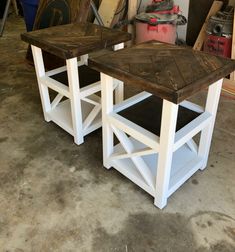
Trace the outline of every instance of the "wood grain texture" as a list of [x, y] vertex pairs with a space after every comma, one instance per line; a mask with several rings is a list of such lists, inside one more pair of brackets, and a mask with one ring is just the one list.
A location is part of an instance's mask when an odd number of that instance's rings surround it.
[[[107, 0], [102, 0], [98, 11], [100, 15], [105, 27], [111, 27], [112, 22], [114, 18], [114, 17], [119, 5], [120, 5], [121, 0], [111, 0], [113, 1]], [[96, 24], [99, 24], [97, 23], [99, 22], [95, 21]]]
[[205, 21], [211, 7], [214, 0], [187, 0], [189, 3], [187, 29], [186, 40], [186, 44], [193, 47], [197, 39], [201, 29]]
[[85, 22], [87, 19], [90, 8], [89, 9], [90, 1], [91, 0], [41, 0], [39, 3], [37, 14], [35, 20], [34, 26], [34, 30], [45, 28], [47, 28], [51, 26], [62, 25], [77, 22]]
[[119, 3], [117, 10], [113, 19], [110, 27], [114, 27], [115, 23], [116, 25], [120, 19], [125, 18], [124, 16], [123, 18], [125, 11], [126, 0], [120, 0]]
[[94, 24], [88, 23], [76, 23], [72, 24], [57, 26], [22, 34], [21, 36], [22, 40], [36, 46], [61, 58], [67, 59], [80, 56], [86, 54], [90, 53], [94, 51], [106, 48], [113, 45], [121, 43], [127, 41], [131, 39], [131, 35], [125, 32], [115, 30], [99, 26]]
[[[136, 15], [137, 15], [138, 1], [136, 0], [128, 0], [128, 20], [133, 20]], [[128, 27], [128, 32], [132, 34], [132, 36], [133, 34], [132, 39], [133, 37], [132, 42], [133, 43], [135, 39], [135, 26], [134, 28], [133, 24], [129, 24]], [[128, 44], [131, 45], [130, 41]]]
[[206, 27], [210, 17], [214, 15], [222, 8], [223, 4], [223, 2], [221, 1], [214, 1], [208, 14], [204, 24], [203, 25], [201, 29], [197, 39], [194, 45], [193, 49], [197, 50], [201, 50], [203, 46], [203, 44], [206, 38]]
[[[232, 42], [231, 58], [234, 59], [235, 59], [235, 9], [234, 11], [233, 25], [233, 29]], [[235, 82], [235, 81], [235, 72], [233, 72], [232, 74], [231, 72], [230, 79], [231, 80]], [[235, 85], [235, 84], [234, 82], [234, 87]]]
[[149, 41], [135, 46], [89, 60], [89, 66], [96, 70], [121, 80], [128, 84], [136, 85], [144, 90], [175, 103], [179, 103], [203, 89], [207, 87], [214, 82], [230, 74], [235, 68], [235, 61], [233, 60], [212, 55], [204, 52], [192, 50], [191, 48], [167, 44], [155, 41]]
[[[52, 26], [69, 24], [76, 22], [85, 22], [88, 18], [88, 14], [90, 10], [89, 6], [91, 0], [40, 0], [37, 13], [34, 24], [33, 30], [44, 29]], [[49, 70], [65, 65], [65, 62], [60, 58], [47, 52], [43, 51], [44, 64], [46, 69]], [[33, 64], [33, 60], [31, 50], [29, 46], [26, 57], [29, 63]]]

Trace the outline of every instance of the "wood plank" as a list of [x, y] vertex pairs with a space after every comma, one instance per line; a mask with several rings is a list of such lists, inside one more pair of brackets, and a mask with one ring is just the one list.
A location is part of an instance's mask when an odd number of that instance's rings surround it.
[[223, 2], [221, 1], [214, 1], [210, 10], [208, 14], [204, 24], [203, 25], [196, 41], [193, 48], [194, 50], [198, 50], [200, 51], [202, 49], [204, 41], [205, 41], [206, 35], [206, 28], [209, 18], [214, 15], [222, 8], [223, 4]]
[[[102, 0], [102, 1], [99, 8], [98, 13], [99, 13], [101, 17], [105, 27], [111, 27], [112, 22], [121, 0], [111, 0], [113, 1], [107, 0]], [[94, 24], [98, 24], [97, 20], [95, 20]]]
[[111, 28], [112, 27], [119, 22], [120, 19], [123, 18], [123, 15], [125, 11], [126, 0], [120, 0], [119, 3], [117, 10], [111, 24]]
[[[138, 4], [138, 0], [127, 0], [129, 1], [128, 4], [128, 20], [133, 20], [137, 13]], [[136, 40], [135, 39], [135, 29], [133, 25], [131, 24], [129, 25], [128, 26], [128, 32], [132, 34], [132, 41]]]
[[[89, 11], [90, 0], [72, 0], [66, 1], [44, 0], [40, 0], [34, 24], [33, 30], [36, 30], [50, 27], [51, 26], [62, 25], [77, 22], [85, 22], [87, 19]], [[48, 70], [56, 68], [65, 65], [65, 61], [60, 58], [53, 55], [48, 52], [43, 51], [43, 55], [45, 67]], [[30, 47], [27, 52], [26, 58], [31, 65], [33, 61]]]
[[[233, 26], [233, 32], [232, 41], [232, 45], [231, 58], [234, 59], [235, 59], [235, 11], [234, 9], [234, 13]], [[230, 80], [235, 81], [235, 72], [233, 72], [232, 74], [231, 72], [230, 79]], [[235, 87], [235, 84], [234, 85]]]
[[89, 59], [89, 66], [99, 71], [125, 82], [126, 85], [133, 85], [138, 86], [143, 90], [153, 94], [157, 96], [175, 103], [179, 103], [207, 87], [211, 84], [223, 78], [235, 70], [235, 60], [230, 59], [217, 56], [200, 51], [196, 51], [186, 47], [181, 47], [164, 43], [150, 41], [126, 49], [98, 57]]
[[125, 42], [131, 39], [131, 35], [125, 32], [108, 28], [90, 23], [86, 22], [87, 23], [76, 23], [64, 25], [60, 25], [43, 29], [38, 30], [27, 33], [21, 34], [22, 40], [38, 47], [45, 51], [58, 57], [64, 59], [68, 59], [80, 56], [112, 46], [121, 43]]
[[[211, 7], [214, 1], [214, 0], [188, 0], [185, 2], [189, 2], [188, 18], [187, 27], [187, 32], [186, 39], [187, 45], [191, 46], [193, 47], [196, 41], [202, 27], [205, 21]], [[178, 4], [181, 1], [177, 0]]]
[[87, 19], [89, 10], [90, 0], [71, 0], [67, 2], [68, 1], [59, 1], [57, 2], [53, 0], [40, 0], [37, 13], [35, 20], [34, 26], [34, 30], [45, 28], [47, 28], [51, 26], [62, 25], [77, 22], [85, 22]]

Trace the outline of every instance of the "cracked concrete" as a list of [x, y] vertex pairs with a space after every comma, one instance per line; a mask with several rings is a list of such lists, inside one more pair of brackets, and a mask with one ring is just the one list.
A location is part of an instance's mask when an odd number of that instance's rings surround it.
[[[168, 205], [163, 211], [154, 207], [152, 198], [143, 191], [114, 170], [106, 170], [102, 167], [101, 136], [101, 131], [97, 131], [86, 137], [84, 145], [78, 146], [74, 145], [72, 137], [53, 123], [46, 123], [43, 119], [39, 96], [34, 69], [25, 62], [25, 56], [27, 45], [21, 41], [19, 35], [25, 30], [22, 19], [10, 16], [3, 36], [0, 40], [0, 194], [0, 252], [77, 251], [102, 251], [129, 252], [133, 251], [226, 252], [235, 251], [235, 117], [235, 101], [222, 96], [217, 119], [208, 166], [204, 172], [198, 172], [179, 189], [168, 201]], [[200, 100], [206, 96], [203, 92], [194, 99]], [[128, 90], [129, 94], [134, 91]]]

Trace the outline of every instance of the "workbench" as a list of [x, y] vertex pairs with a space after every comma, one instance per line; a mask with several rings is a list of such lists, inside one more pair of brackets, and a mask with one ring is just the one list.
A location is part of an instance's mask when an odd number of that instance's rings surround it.
[[[31, 44], [41, 99], [44, 117], [47, 122], [52, 121], [69, 133], [74, 136], [74, 143], [79, 144], [84, 143], [84, 136], [101, 127], [101, 98], [97, 93], [101, 91], [100, 82], [100, 75], [87, 67], [88, 54], [106, 48], [113, 46], [117, 50], [124, 47], [124, 42], [131, 39], [131, 35], [125, 32], [114, 30], [90, 23], [76, 23], [72, 24], [57, 26], [25, 33], [21, 35], [22, 40]], [[42, 50], [59, 57], [66, 62], [66, 66], [51, 70], [46, 72], [42, 54]], [[116, 101], [118, 104], [123, 98], [123, 83], [117, 80], [114, 86]], [[55, 97], [50, 94], [48, 90], [52, 90], [58, 94]], [[85, 77], [81, 83], [81, 75]]]
[[[103, 133], [103, 165], [108, 169], [113, 167], [148, 193], [154, 197], [154, 204], [161, 209], [166, 206], [168, 197], [173, 193], [198, 170], [202, 170], [206, 168], [221, 90], [223, 78], [235, 70], [235, 61], [211, 55], [203, 52], [195, 51], [190, 48], [171, 45], [155, 41], [151, 41], [106, 55], [90, 59], [88, 63], [91, 68], [101, 72]], [[114, 78], [124, 82], [126, 86], [133, 86], [138, 87], [143, 91], [134, 96], [129, 98], [118, 104], [114, 105], [112, 96]], [[208, 90], [205, 106], [199, 106], [188, 99], [202, 90]], [[195, 136], [200, 133], [199, 143], [195, 141]]]

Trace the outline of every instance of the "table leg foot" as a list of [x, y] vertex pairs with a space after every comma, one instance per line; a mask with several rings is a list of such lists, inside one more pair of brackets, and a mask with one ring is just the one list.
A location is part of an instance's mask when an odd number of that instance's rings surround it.
[[82, 137], [78, 138], [74, 137], [74, 140], [75, 144], [79, 145], [84, 143], [84, 138]]
[[104, 163], [103, 166], [105, 168], [108, 170], [112, 168], [112, 166], [108, 164]]
[[167, 198], [163, 197], [156, 197], [154, 200], [154, 205], [160, 209], [163, 209], [167, 204]]

